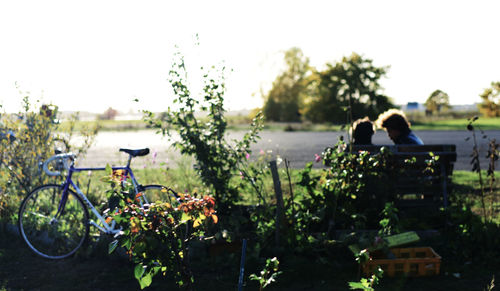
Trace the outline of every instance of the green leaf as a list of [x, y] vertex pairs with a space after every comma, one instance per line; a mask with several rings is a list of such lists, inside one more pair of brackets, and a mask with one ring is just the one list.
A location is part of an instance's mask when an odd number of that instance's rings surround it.
[[131, 247], [132, 243], [130, 239], [131, 238], [129, 238], [125, 239], [122, 243], [122, 246], [126, 248], [128, 251]]
[[149, 274], [144, 275], [142, 278], [138, 279], [141, 289], [143, 289], [151, 285], [152, 281], [152, 277], [151, 274], [147, 273]]
[[145, 272], [145, 269], [143, 265], [139, 263], [139, 264], [136, 265], [134, 269], [134, 275], [137, 280], [140, 280]]
[[156, 275], [161, 269], [162, 271], [162, 267], [158, 265], [159, 266], [152, 267], [151, 272], [151, 274]]
[[106, 164], [105, 171], [107, 174], [111, 175], [113, 172], [112, 167], [108, 164]]
[[192, 219], [192, 216], [188, 214], [183, 212], [182, 214], [181, 221], [183, 223]]
[[117, 248], [118, 244], [119, 241], [117, 240], [112, 241], [110, 244], [109, 242], [108, 249], [108, 254], [110, 254]]
[[370, 284], [366, 278], [363, 278], [359, 281], [361, 282], [349, 282], [349, 286], [351, 290], [361, 290], [371, 291], [375, 290], [371, 287], [370, 288]]
[[126, 221], [128, 219], [124, 217], [121, 216], [123, 215], [114, 215], [113, 217], [113, 221], [114, 219], [118, 225], [119, 224]]
[[355, 254], [359, 254], [362, 249], [356, 244], [351, 244], [353, 245], [349, 245], [348, 248]]

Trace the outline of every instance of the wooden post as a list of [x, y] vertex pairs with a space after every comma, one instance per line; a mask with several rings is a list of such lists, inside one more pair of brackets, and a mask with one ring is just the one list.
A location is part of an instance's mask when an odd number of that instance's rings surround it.
[[296, 225], [295, 222], [296, 217], [295, 208], [294, 196], [291, 179], [290, 173], [289, 171], [290, 161], [289, 161], [285, 159], [285, 163], [287, 176], [289, 185], [290, 193], [290, 200], [289, 207], [291, 207], [292, 222], [293, 241], [296, 242], [295, 225]]
[[275, 236], [276, 246], [280, 246], [280, 235], [282, 223], [284, 220], [284, 205], [281, 184], [278, 173], [277, 168], [277, 164], [275, 160], [274, 160], [269, 163], [272, 175], [277, 204], [276, 207], [276, 222], [275, 220], [276, 229]]
[[442, 182], [443, 203], [443, 205], [445, 210], [448, 206], [448, 196], [447, 189], [448, 177], [446, 171], [446, 166], [444, 162], [442, 161], [440, 161], [441, 179], [443, 179]]

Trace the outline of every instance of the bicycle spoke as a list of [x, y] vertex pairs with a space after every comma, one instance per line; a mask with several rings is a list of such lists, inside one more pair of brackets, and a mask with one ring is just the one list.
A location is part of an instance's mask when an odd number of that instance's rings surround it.
[[53, 259], [66, 257], [74, 253], [84, 242], [88, 234], [88, 213], [84, 205], [73, 192], [68, 192], [69, 196], [64, 206], [64, 211], [58, 211], [60, 202], [62, 195], [62, 188], [57, 185], [47, 185], [35, 189], [23, 202], [21, 206], [19, 218], [19, 227], [23, 238], [31, 249], [36, 253], [44, 257]]
[[38, 216], [44, 218], [49, 219], [53, 219], [45, 215], [39, 213], [33, 212], [29, 212], [30, 214]]

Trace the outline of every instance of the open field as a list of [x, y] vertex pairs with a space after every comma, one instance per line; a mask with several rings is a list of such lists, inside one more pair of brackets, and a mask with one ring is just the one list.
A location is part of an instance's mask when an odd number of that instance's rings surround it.
[[[147, 129], [146, 124], [141, 120], [103, 120], [99, 121], [78, 121], [75, 126], [78, 129], [84, 126], [89, 126], [98, 123], [103, 131], [123, 131]], [[338, 131], [342, 130], [340, 125], [326, 124], [315, 124], [307, 123], [266, 123], [264, 129], [272, 131]], [[432, 120], [431, 118], [412, 122], [413, 129], [418, 130], [466, 130], [467, 119]], [[479, 128], [486, 130], [500, 130], [500, 118], [479, 118], [474, 124]], [[227, 117], [228, 125], [230, 130], [248, 130], [250, 122], [249, 118], [233, 117]], [[67, 127], [68, 123], [63, 121], [61, 127]]]
[[[411, 127], [415, 130], [465, 130], [467, 123], [467, 119], [452, 119], [450, 120], [429, 121], [421, 122], [413, 122]], [[489, 130], [500, 130], [500, 118], [480, 118], [473, 123], [476, 129]]]

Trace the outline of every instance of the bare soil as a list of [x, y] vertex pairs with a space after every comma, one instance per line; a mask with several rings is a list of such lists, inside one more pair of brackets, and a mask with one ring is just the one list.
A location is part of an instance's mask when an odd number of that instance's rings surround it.
[[[133, 265], [123, 256], [106, 254], [106, 244], [96, 245], [73, 258], [56, 261], [43, 259], [32, 253], [17, 236], [9, 233], [0, 233], [0, 290], [141, 290], [133, 275]], [[285, 272], [277, 278], [277, 282], [265, 290], [349, 290], [346, 283], [357, 279], [357, 265], [350, 260], [346, 262], [344, 258], [329, 262], [304, 257], [290, 256], [280, 262], [280, 269]], [[447, 258], [443, 258], [442, 272], [439, 276], [416, 278], [401, 277], [397, 278], [383, 278], [376, 290], [446, 290], [483, 291], [494, 275], [500, 281], [500, 270], [489, 270], [473, 264], [466, 266], [446, 263]], [[206, 258], [193, 263], [196, 280], [196, 290], [237, 290], [239, 266], [239, 255], [232, 254], [214, 258]], [[250, 273], [257, 273], [263, 263], [249, 256], [245, 268], [245, 283], [244, 290], [258, 290], [256, 283], [247, 279]], [[173, 282], [167, 278], [155, 277], [152, 286], [145, 290], [178, 290]]]

